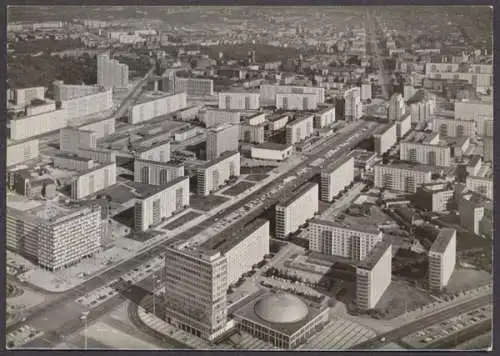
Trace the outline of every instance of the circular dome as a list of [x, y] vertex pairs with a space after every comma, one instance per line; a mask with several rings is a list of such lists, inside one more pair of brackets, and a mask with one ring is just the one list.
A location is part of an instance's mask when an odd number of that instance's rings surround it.
[[272, 294], [264, 297], [255, 304], [254, 309], [256, 314], [265, 321], [272, 323], [294, 323], [302, 320], [308, 315], [308, 307], [302, 300], [295, 296], [287, 293], [278, 293], [276, 294]]

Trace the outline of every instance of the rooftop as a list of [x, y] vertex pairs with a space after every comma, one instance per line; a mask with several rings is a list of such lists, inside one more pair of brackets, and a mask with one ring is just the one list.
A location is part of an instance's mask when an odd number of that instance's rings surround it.
[[141, 96], [139, 98], [134, 105], [139, 105], [148, 102], [175, 95], [182, 94], [180, 93], [175, 93], [177, 94], [162, 92], [158, 91], [154, 91], [152, 92], [147, 92], [145, 93]]
[[77, 156], [79, 155], [63, 152], [59, 152], [54, 155], [55, 157], [72, 159], [77, 161], [86, 162], [92, 161], [93, 160], [88, 158]]
[[345, 156], [339, 160], [334, 160], [336, 161], [331, 162], [323, 168], [322, 173], [331, 173], [338, 169], [341, 166], [352, 159], [354, 159], [352, 156], [348, 155], [349, 156]]
[[444, 253], [450, 242], [453, 237], [456, 236], [456, 231], [455, 229], [447, 228], [442, 228], [436, 238], [430, 249], [430, 251], [440, 253]]
[[178, 167], [183, 166], [183, 163], [179, 161], [173, 161], [173, 160], [166, 162], [160, 162], [151, 160], [135, 158], [135, 161], [148, 163], [154, 165], [168, 167]]
[[198, 168], [206, 169], [211, 167], [225, 160], [238, 154], [240, 153], [237, 151], [225, 151], [227, 152], [223, 152], [219, 157], [214, 160], [213, 160], [206, 162]]
[[267, 119], [271, 122], [278, 121], [278, 120], [286, 118], [289, 119], [292, 117], [293, 117], [293, 113], [281, 113], [277, 115], [272, 115]]
[[[369, 270], [373, 269], [387, 250], [392, 246], [389, 239], [384, 239], [377, 243], [366, 257], [360, 262], [357, 265], [358, 268]], [[391, 257], [392, 259], [392, 254]]]
[[293, 126], [307, 120], [311, 120], [315, 117], [312, 115], [308, 115], [304, 116], [297, 118], [294, 120], [290, 122], [289, 122], [287, 126]]
[[255, 231], [268, 222], [268, 220], [262, 219], [257, 219], [251, 223], [241, 228], [228, 229], [217, 235], [211, 238], [199, 246], [201, 249], [208, 250], [214, 250], [226, 253], [246, 238]]
[[152, 185], [143, 183], [133, 182], [127, 182], [130, 187], [134, 188], [137, 195], [137, 198], [142, 199], [146, 199], [175, 185], [182, 181], [190, 179], [186, 176], [182, 176], [184, 177], [179, 177], [171, 181], [164, 185]]
[[[138, 153], [141, 153], [146, 152], [150, 150], [154, 149], [167, 144], [170, 143], [170, 139], [166, 139], [156, 142], [152, 142], [154, 143], [149, 146], [138, 147], [134, 150]], [[147, 137], [146, 139], [151, 139], [151, 137]], [[165, 134], [165, 132], [162, 132], [161, 135]], [[145, 139], [141, 140], [141, 141], [145, 141], [143, 140]], [[135, 141], [138, 142], [140, 142], [139, 141]]]
[[317, 183], [309, 182], [301, 186], [290, 195], [283, 198], [278, 202], [278, 205], [281, 206], [286, 207], [290, 205], [300, 198], [301, 196], [316, 186], [317, 188], [318, 184]]
[[419, 144], [430, 145], [433, 140], [437, 138], [439, 139], [439, 134], [438, 132], [426, 133], [428, 132], [413, 131], [408, 137], [404, 139], [404, 142], [416, 143]]
[[352, 150], [349, 154], [349, 156], [354, 157], [355, 161], [361, 161], [365, 162], [371, 159], [373, 159], [377, 156], [376, 153], [371, 151], [359, 149], [354, 149], [356, 150]]
[[347, 215], [343, 220], [339, 220], [333, 221], [320, 218], [315, 218], [311, 220], [311, 223], [315, 223], [321, 225], [331, 226], [340, 228], [350, 230], [369, 233], [374, 234], [378, 234], [380, 231], [378, 227], [374, 223], [370, 216], [357, 216]]
[[256, 148], [281, 151], [292, 147], [291, 145], [283, 144], [272, 142], [266, 142], [255, 146], [255, 148]]

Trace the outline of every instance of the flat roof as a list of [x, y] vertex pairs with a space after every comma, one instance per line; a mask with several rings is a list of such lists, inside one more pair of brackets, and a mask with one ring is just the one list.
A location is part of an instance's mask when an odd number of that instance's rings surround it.
[[415, 131], [411, 134], [405, 140], [404, 138], [404, 142], [408, 142], [421, 144], [425, 144], [429, 145], [431, 141], [437, 137], [439, 137], [439, 133], [437, 132], [429, 132], [431, 133], [423, 132], [419, 132]]
[[129, 182], [127, 185], [134, 189], [137, 194], [139, 199], [145, 199], [181, 182], [190, 178], [186, 176], [182, 176], [184, 177], [179, 177], [163, 185], [152, 185], [143, 183], [133, 182]]
[[225, 152], [224, 152], [217, 158], [215, 160], [209, 161], [200, 166], [199, 168], [208, 168], [225, 160], [228, 158], [233, 156], [239, 153], [238, 151], [227, 151]]
[[403, 169], [407, 170], [418, 171], [427, 173], [431, 173], [436, 172], [436, 167], [427, 165], [416, 164], [412, 164], [405, 162], [401, 162], [388, 164], [384, 164], [380, 162], [380, 163], [375, 164], [375, 166], [388, 167], [388, 168]]
[[75, 154], [60, 152], [61, 153], [57, 153], [54, 155], [55, 157], [72, 159], [77, 161], [86, 162], [92, 161], [92, 159], [87, 158], [78, 156]]
[[255, 148], [256, 148], [281, 151], [292, 147], [292, 145], [283, 144], [272, 142], [266, 142], [255, 146]]
[[169, 93], [157, 91], [155, 92], [148, 92], [139, 97], [133, 106], [136, 106], [145, 103], [163, 98], [180, 94], [182, 93]]
[[353, 150], [348, 154], [356, 160], [362, 161], [366, 161], [373, 158], [377, 156], [378, 155], [374, 152], [369, 151], [367, 150], [366, 150], [357, 149]]
[[238, 244], [245, 239], [251, 234], [269, 221], [265, 219], [258, 219], [243, 227], [239, 228], [229, 229], [229, 231], [225, 231], [209, 239], [200, 245], [198, 246], [202, 249], [219, 251], [225, 253], [229, 251]]
[[[170, 143], [170, 139], [166, 139], [158, 142], [154, 142], [151, 146], [143, 147], [139, 147], [134, 150], [138, 153], [140, 153], [145, 152], [163, 145]], [[138, 142], [140, 141], [135, 141]]]
[[322, 173], [331, 173], [347, 162], [352, 159], [354, 160], [354, 157], [353, 157], [349, 155], [342, 157], [340, 160], [336, 161], [338, 160], [328, 163], [327, 165], [324, 169], [323, 167]]
[[[390, 241], [384, 238], [374, 246], [368, 255], [361, 261], [357, 265], [358, 269], [359, 268], [370, 270], [374, 268], [384, 254], [391, 245]], [[392, 260], [392, 255], [391, 258]]]
[[170, 167], [176, 167], [183, 166], [183, 163], [179, 161], [175, 161], [161, 162], [145, 159], [135, 158], [134, 160], [139, 162], [143, 162], [161, 166]]
[[318, 186], [318, 183], [309, 182], [301, 186], [296, 190], [290, 196], [286, 196], [279, 201], [278, 204], [280, 206], [286, 207], [290, 205], [298, 199], [305, 193], [314, 187], [314, 186]]
[[347, 217], [341, 221], [337, 221], [327, 220], [323, 218], [315, 218], [310, 221], [313, 223], [345, 229], [374, 234], [378, 234], [380, 231], [378, 227], [373, 225], [373, 221], [370, 217], [364, 216], [360, 216], [344, 215]]
[[290, 113], [284, 113], [277, 115], [273, 115], [267, 118], [268, 121], [272, 122], [277, 121], [281, 119], [290, 119], [290, 117], [294, 114]]
[[300, 117], [288, 123], [288, 126], [293, 126], [302, 122], [311, 119], [311, 120], [315, 117], [312, 115], [308, 115], [306, 116]]
[[96, 171], [100, 169], [114, 165], [117, 163], [113, 162], [112, 163], [102, 164], [95, 167], [91, 169], [85, 171], [73, 177], [76, 178], [82, 176], [83, 176], [94, 171]]
[[441, 228], [437, 236], [430, 249], [430, 251], [434, 252], [443, 253], [449, 244], [453, 236], [456, 236], [456, 231], [455, 229], [447, 228]]
[[257, 297], [252, 299], [246, 304], [234, 312], [234, 314], [240, 317], [274, 330], [276, 330], [288, 336], [291, 336], [310, 322], [328, 307], [322, 308], [322, 309], [315, 307], [315, 304], [300, 296], [295, 295], [306, 304], [308, 308], [308, 312], [305, 318], [297, 322], [291, 323], [271, 323], [259, 317], [255, 311], [255, 306], [260, 300], [273, 294], [273, 292], [269, 292], [264, 294], [257, 294]]

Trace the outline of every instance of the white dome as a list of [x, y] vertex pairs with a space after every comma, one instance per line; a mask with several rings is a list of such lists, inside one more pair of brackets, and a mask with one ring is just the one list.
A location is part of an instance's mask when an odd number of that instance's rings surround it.
[[308, 315], [308, 307], [302, 300], [295, 296], [287, 293], [277, 293], [275, 294], [267, 295], [257, 302], [254, 307], [255, 313], [264, 320], [271, 323], [294, 323], [302, 320]]

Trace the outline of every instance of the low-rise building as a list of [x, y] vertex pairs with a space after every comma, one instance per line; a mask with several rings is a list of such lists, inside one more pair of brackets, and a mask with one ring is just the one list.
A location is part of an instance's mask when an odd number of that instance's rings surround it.
[[86, 149], [95, 149], [97, 144], [97, 135], [95, 132], [88, 130], [81, 130], [77, 128], [67, 127], [60, 130], [60, 150], [71, 153], [78, 153], [79, 148]]
[[451, 157], [451, 150], [449, 146], [441, 141], [438, 133], [427, 134], [423, 132], [415, 132], [400, 143], [400, 159], [404, 161], [408, 161], [426, 165], [447, 167], [451, 165], [452, 162]]
[[86, 158], [91, 159], [95, 162], [97, 162], [105, 164], [113, 162], [116, 162], [116, 152], [111, 150], [99, 148], [79, 148], [77, 152], [78, 156]]
[[293, 145], [287, 145], [279, 144], [271, 142], [267, 142], [256, 146], [251, 147], [251, 157], [254, 159], [282, 161], [288, 158], [292, 155], [293, 151]]
[[454, 197], [454, 192], [455, 192], [451, 183], [445, 183], [431, 183], [423, 184], [418, 187], [413, 199], [414, 203], [418, 208], [429, 211], [434, 212], [444, 212], [449, 210], [449, 205], [451, 201]]
[[290, 116], [285, 114], [279, 114], [281, 115], [273, 116], [268, 118], [268, 129], [273, 132], [276, 131], [280, 130], [285, 128], [290, 119]]
[[169, 140], [166, 140], [155, 143], [148, 147], [138, 147], [135, 151], [135, 157], [140, 160], [144, 160], [156, 162], [163, 163], [170, 161], [171, 155], [171, 145]]
[[88, 171], [94, 168], [94, 161], [91, 159], [80, 157], [76, 155], [64, 153], [60, 153], [53, 156], [53, 163], [54, 167], [67, 170], [78, 171], [83, 172]]
[[491, 177], [471, 176], [466, 177], [466, 188], [486, 197], [489, 199], [493, 199], [493, 180]]

